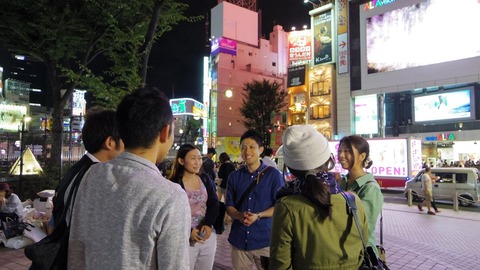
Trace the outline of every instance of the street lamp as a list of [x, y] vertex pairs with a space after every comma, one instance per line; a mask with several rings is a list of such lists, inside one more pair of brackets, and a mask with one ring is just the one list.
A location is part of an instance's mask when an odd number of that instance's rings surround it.
[[23, 116], [21, 121], [20, 140], [20, 160], [19, 168], [20, 166], [19, 179], [19, 195], [21, 196], [23, 195], [22, 190], [22, 182], [23, 170], [24, 162], [23, 158], [24, 154], [24, 135], [26, 131], [26, 123], [30, 122], [31, 118], [31, 117], [24, 115]]
[[[318, 8], [319, 6], [320, 5], [308, 0], [304, 0], [304, 3], [308, 3], [312, 4], [313, 8]], [[321, 1], [320, 2], [321, 4]]]

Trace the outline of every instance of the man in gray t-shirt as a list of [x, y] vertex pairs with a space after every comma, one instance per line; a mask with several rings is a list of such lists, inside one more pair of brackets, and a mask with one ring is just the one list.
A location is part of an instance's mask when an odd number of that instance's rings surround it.
[[164, 94], [155, 88], [142, 88], [123, 98], [117, 109], [117, 119], [120, 136], [125, 145], [125, 152], [114, 160], [94, 165], [87, 172], [79, 186], [72, 214], [68, 259], [68, 269], [173, 269], [178, 270], [189, 269], [188, 250], [188, 241], [190, 233], [190, 209], [187, 196], [180, 186], [164, 178], [156, 166], [165, 158], [172, 146], [174, 125], [173, 117], [168, 100]]

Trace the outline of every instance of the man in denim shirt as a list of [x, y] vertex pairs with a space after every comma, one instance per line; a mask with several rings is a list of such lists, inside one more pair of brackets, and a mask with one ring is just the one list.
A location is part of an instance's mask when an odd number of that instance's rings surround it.
[[[277, 190], [284, 184], [281, 172], [260, 162], [260, 155], [264, 149], [262, 145], [262, 140], [260, 135], [255, 130], [249, 130], [243, 134], [240, 140], [242, 157], [245, 162], [245, 166], [230, 174], [228, 180], [226, 198], [227, 213], [234, 220], [228, 240], [232, 247], [232, 259], [233, 269], [252, 269], [254, 262], [258, 269], [262, 269], [260, 259], [262, 256], [269, 257], [270, 233], [273, 213], [276, 195]], [[260, 173], [259, 180], [255, 187], [244, 196], [243, 195], [253, 181], [256, 181]], [[245, 198], [240, 202], [242, 197]]]

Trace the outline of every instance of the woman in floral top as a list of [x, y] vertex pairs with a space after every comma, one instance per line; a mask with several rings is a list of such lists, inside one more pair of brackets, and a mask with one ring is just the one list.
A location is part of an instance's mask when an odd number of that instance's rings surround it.
[[199, 270], [202, 269], [212, 269], [216, 250], [216, 235], [213, 231], [212, 227], [218, 214], [218, 201], [213, 180], [207, 174], [198, 174], [202, 165], [202, 157], [200, 151], [194, 146], [190, 144], [185, 144], [180, 147], [177, 153], [171, 174], [169, 179], [181, 185], [187, 193], [191, 210], [191, 230], [189, 254], [190, 260], [190, 268]]

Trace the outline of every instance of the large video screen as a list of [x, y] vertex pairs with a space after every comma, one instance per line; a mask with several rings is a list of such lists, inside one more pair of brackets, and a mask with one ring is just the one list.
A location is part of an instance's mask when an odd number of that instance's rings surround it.
[[446, 122], [444, 121], [463, 119], [475, 119], [475, 115], [474, 94], [473, 87], [468, 87], [457, 90], [447, 92], [445, 91], [437, 92], [433, 94], [429, 94], [416, 96], [413, 96], [413, 115], [414, 123], [420, 123], [440, 121]]
[[[362, 85], [362, 89], [384, 87], [437, 80], [442, 80], [477, 74], [480, 67], [480, 35], [476, 33], [475, 26], [480, 25], [480, 1], [474, 0], [459, 0], [455, 1], [435, 0], [405, 0], [369, 9], [367, 5], [360, 8], [360, 20]], [[412, 88], [417, 88], [414, 84]]]

